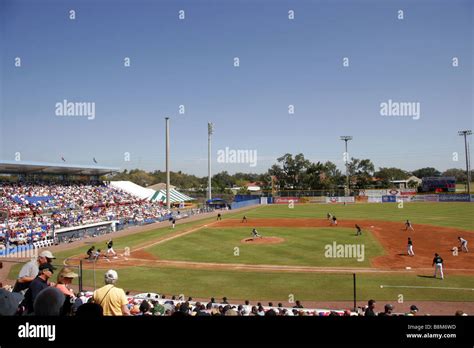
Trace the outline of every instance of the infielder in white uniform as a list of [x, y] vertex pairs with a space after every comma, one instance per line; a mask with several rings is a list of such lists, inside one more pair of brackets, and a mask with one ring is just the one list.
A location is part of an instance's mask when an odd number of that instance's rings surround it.
[[444, 279], [443, 268], [443, 260], [436, 252], [433, 260], [433, 264], [432, 264], [435, 268], [434, 278], [435, 278], [437, 277], [438, 269], [440, 272], [441, 279]]
[[407, 251], [409, 256], [415, 256], [415, 254], [413, 250], [413, 245], [412, 241], [410, 237], [408, 237], [407, 247]]
[[467, 248], [468, 241], [461, 237], [458, 237], [459, 242], [461, 243], [461, 248], [460, 246], [461, 251], [465, 251], [467, 253], [468, 251], [468, 246]]
[[408, 220], [406, 220], [405, 225], [406, 229], [404, 230], [407, 231], [409, 229], [413, 231], [414, 231], [414, 229], [410, 221]]

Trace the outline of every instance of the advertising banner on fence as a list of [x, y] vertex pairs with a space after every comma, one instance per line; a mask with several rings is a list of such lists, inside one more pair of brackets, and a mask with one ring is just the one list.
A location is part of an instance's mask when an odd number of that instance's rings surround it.
[[380, 196], [387, 195], [387, 190], [385, 189], [372, 189], [370, 190], [360, 190], [359, 192], [359, 196], [376, 197]]
[[309, 197], [308, 202], [311, 203], [326, 203], [326, 197], [324, 196], [318, 196], [316, 197]]
[[404, 202], [411, 202], [413, 196], [403, 195], [399, 195], [401, 196], [396, 196], [396, 201], [399, 202], [403, 201]]
[[382, 202], [385, 203], [392, 202], [396, 202], [396, 196], [390, 195], [386, 195], [382, 196]]
[[439, 194], [439, 202], [470, 202], [471, 195], [467, 194]]
[[470, 197], [470, 201], [473, 202], [474, 202], [474, 194], [471, 194]]
[[439, 195], [436, 195], [432, 194], [434, 195], [423, 195], [425, 203], [426, 202], [439, 202]]
[[299, 202], [299, 198], [297, 197], [275, 197], [274, 199], [274, 203], [277, 204], [287, 204], [292, 203], [290, 202], [291, 200], [293, 204], [294, 203], [298, 203]]
[[375, 197], [387, 195], [397, 196], [400, 195], [415, 195], [417, 191], [415, 190], [417, 189], [408, 188], [406, 189], [376, 189], [360, 190], [359, 192], [359, 196]]
[[352, 196], [348, 197], [326, 197], [326, 203], [336, 204], [345, 203], [355, 203], [355, 198]]
[[371, 203], [382, 203], [382, 196], [369, 196], [368, 198], [368, 202]]

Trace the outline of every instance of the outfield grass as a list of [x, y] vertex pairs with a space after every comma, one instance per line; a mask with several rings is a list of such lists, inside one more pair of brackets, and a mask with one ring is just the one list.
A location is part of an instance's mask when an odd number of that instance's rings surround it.
[[[351, 219], [364, 219], [394, 221], [399, 221], [402, 227], [404, 223], [408, 218], [416, 227], [416, 224], [426, 224], [450, 227], [454, 227], [469, 230], [474, 230], [474, 203], [404, 203], [402, 208], [398, 208], [398, 203], [373, 203], [345, 205], [336, 204], [332, 205], [322, 204], [306, 204], [296, 205], [291, 209], [286, 204], [276, 205], [260, 206], [254, 210], [244, 213], [249, 218], [326, 218], [326, 214], [329, 212], [337, 216], [338, 220]], [[229, 214], [229, 217], [241, 217], [243, 213], [237, 214]], [[228, 214], [224, 214], [225, 219]]]
[[[171, 294], [205, 298], [226, 296], [233, 299], [288, 300], [288, 295], [293, 294], [296, 299], [318, 301], [327, 301], [352, 300], [353, 292], [353, 281], [352, 274], [290, 273], [279, 274], [275, 273], [267, 273], [195, 270], [136, 267], [119, 271], [119, 281], [118, 286], [123, 287], [127, 290]], [[421, 277], [416, 274], [357, 274], [357, 296], [359, 300], [373, 299], [396, 302], [399, 294], [403, 295], [405, 301], [416, 300], [451, 301], [474, 301], [474, 291], [458, 290], [387, 288], [380, 288], [380, 285], [401, 285], [435, 287], [474, 288], [474, 278], [466, 276], [448, 276], [443, 280]], [[86, 271], [86, 285], [92, 286], [92, 271]], [[102, 272], [97, 278], [97, 285], [102, 287]]]
[[[355, 230], [344, 228], [259, 228], [259, 233], [265, 236], [279, 237], [285, 239], [284, 243], [276, 244], [263, 244], [239, 243], [242, 239], [250, 237], [251, 228], [207, 228], [194, 233], [145, 249], [161, 259], [207, 262], [282, 265], [345, 267], [370, 267], [370, 258], [384, 254], [384, 249], [368, 230], [361, 236], [355, 236]], [[325, 258], [325, 245], [333, 245], [333, 241], [339, 244], [359, 244], [364, 245], [364, 259], [359, 261], [354, 258]]]

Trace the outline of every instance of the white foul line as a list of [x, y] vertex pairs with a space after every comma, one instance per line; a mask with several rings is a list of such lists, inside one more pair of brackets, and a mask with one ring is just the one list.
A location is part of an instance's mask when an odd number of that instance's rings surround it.
[[384, 285], [380, 285], [380, 288], [413, 288], [430, 289], [434, 289], [453, 290], [463, 290], [474, 291], [474, 288], [464, 288], [446, 287], [436, 287], [418, 286], [402, 286]]

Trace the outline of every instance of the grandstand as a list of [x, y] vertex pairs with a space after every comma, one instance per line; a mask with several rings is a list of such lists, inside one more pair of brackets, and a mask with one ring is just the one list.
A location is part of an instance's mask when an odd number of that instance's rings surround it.
[[[42, 247], [57, 243], [113, 232], [129, 226], [153, 223], [169, 219], [172, 213], [163, 206], [164, 201], [162, 192], [144, 188], [129, 182], [108, 182], [99, 180], [105, 175], [117, 172], [117, 168], [97, 166], [86, 166], [37, 162], [24, 162], [0, 161], [0, 168], [0, 201], [3, 212], [0, 217], [0, 253], [14, 253], [23, 250], [25, 246]], [[173, 190], [172, 195], [173, 201], [183, 202], [192, 199]], [[179, 218], [189, 216], [184, 212]]]

